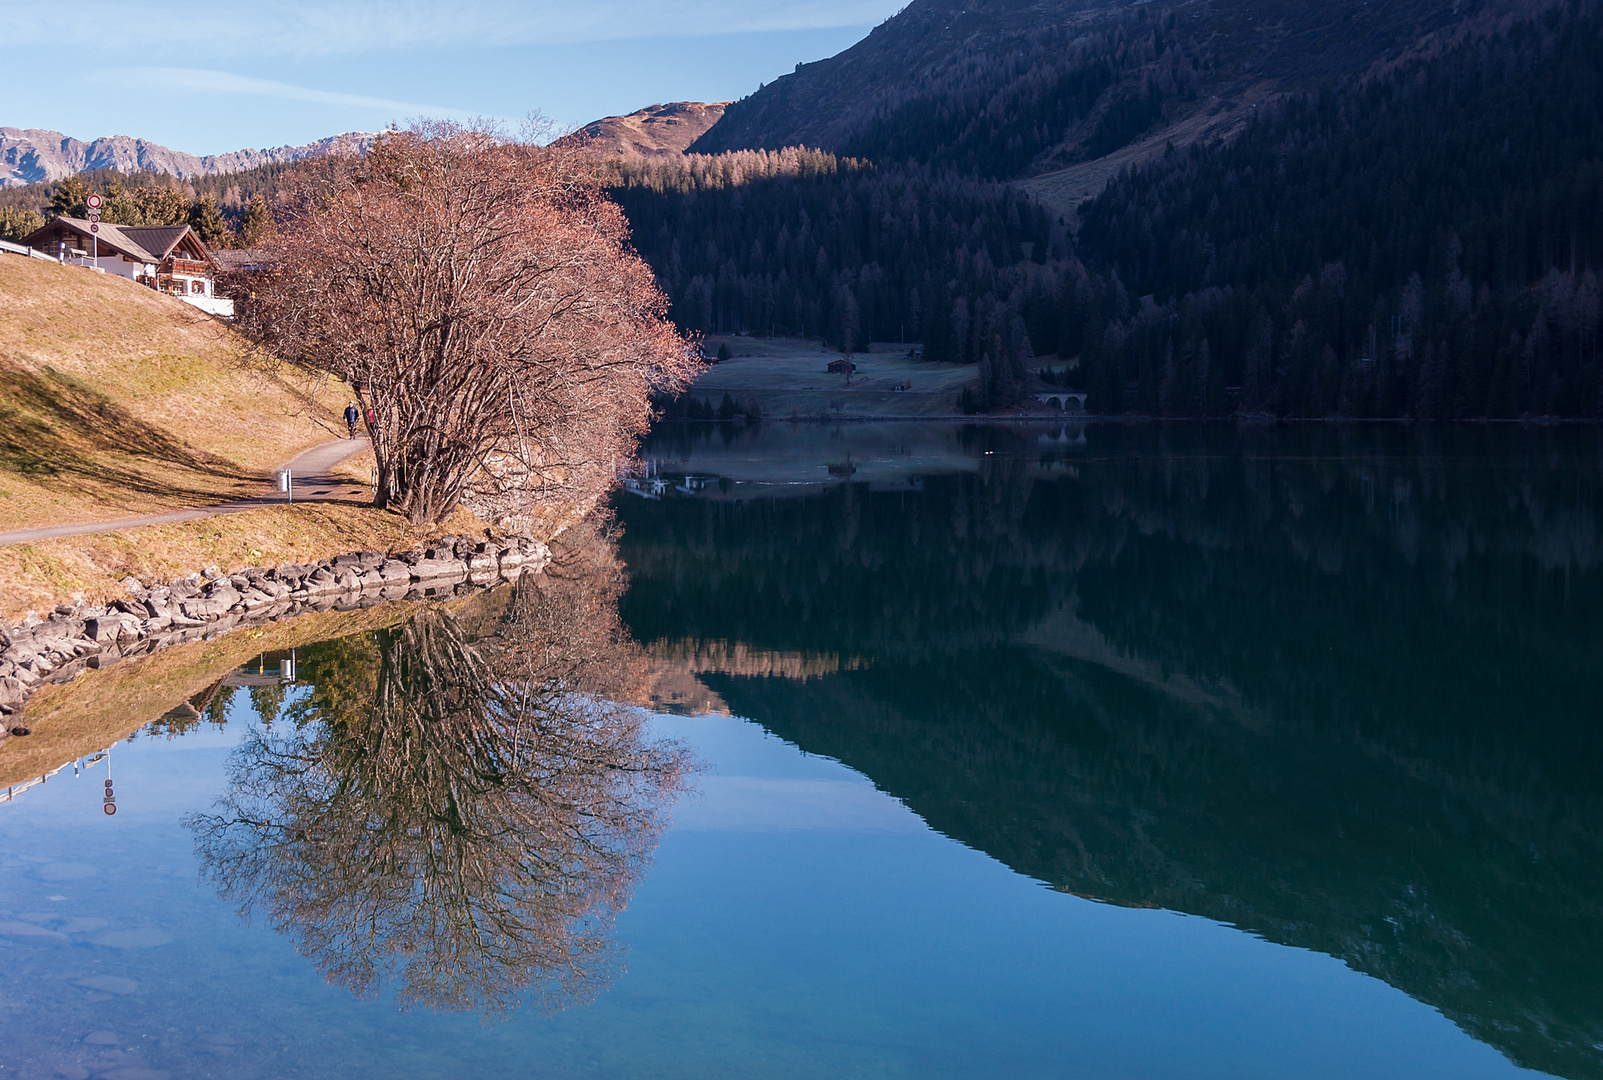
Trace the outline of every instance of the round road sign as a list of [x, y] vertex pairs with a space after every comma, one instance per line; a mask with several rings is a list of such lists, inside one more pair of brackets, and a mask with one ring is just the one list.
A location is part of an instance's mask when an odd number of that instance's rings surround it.
[[97, 194], [91, 194], [86, 198], [86, 203], [89, 209], [94, 210], [98, 210], [102, 205], [102, 197]]
[[91, 233], [98, 233], [99, 227], [98, 223], [91, 223], [90, 228]]

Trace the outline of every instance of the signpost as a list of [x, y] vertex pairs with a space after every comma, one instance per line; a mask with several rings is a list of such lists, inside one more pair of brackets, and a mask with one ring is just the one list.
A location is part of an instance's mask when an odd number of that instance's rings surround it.
[[85, 201], [89, 211], [90, 229], [92, 236], [92, 266], [98, 270], [98, 235], [100, 215], [100, 210], [103, 204], [103, 199], [99, 194], [91, 193]]

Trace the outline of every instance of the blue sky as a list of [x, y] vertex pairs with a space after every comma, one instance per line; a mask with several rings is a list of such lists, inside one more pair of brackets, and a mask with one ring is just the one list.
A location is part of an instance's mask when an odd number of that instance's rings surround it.
[[692, 0], [684, 3], [620, 0], [510, 2], [506, 0], [404, 0], [392, 3], [301, 0], [195, 5], [145, 0], [89, 0], [62, 7], [8, 13], [8, 79], [0, 105], [0, 126], [53, 129], [81, 139], [124, 133], [197, 154], [300, 143], [351, 130], [376, 130], [417, 115], [500, 118], [514, 123], [536, 109], [560, 125], [571, 125], [665, 101], [736, 99], [804, 62], [835, 54], [900, 8], [902, 0]]

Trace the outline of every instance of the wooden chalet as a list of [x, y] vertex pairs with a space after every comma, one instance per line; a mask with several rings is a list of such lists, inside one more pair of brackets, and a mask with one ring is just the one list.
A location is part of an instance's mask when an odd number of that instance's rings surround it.
[[88, 220], [58, 216], [24, 240], [26, 245], [61, 260], [119, 275], [181, 299], [212, 314], [232, 315], [233, 301], [215, 296], [217, 267], [211, 252], [188, 224], [168, 226], [136, 226], [99, 223], [98, 231], [92, 234]]

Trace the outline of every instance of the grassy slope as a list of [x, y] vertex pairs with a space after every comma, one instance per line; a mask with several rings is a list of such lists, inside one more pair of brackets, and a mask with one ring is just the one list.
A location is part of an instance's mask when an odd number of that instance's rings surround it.
[[315, 384], [290, 372], [246, 368], [243, 342], [223, 324], [178, 301], [113, 276], [0, 254], [0, 530], [104, 519], [205, 504], [261, 490], [275, 465], [333, 436], [343, 387]]
[[[176, 300], [110, 276], [0, 253], [0, 530], [113, 518], [201, 505], [263, 490], [275, 465], [333, 436], [345, 399], [341, 385], [313, 383], [291, 371], [245, 366], [245, 344], [223, 324]], [[403, 518], [358, 504], [358, 499], [278, 506], [197, 521], [0, 547], [0, 619], [14, 619], [76, 596], [96, 601], [123, 594], [120, 579], [166, 580], [212, 564], [230, 572], [245, 566], [310, 561], [358, 548], [394, 549], [443, 532], [474, 532], [484, 525], [464, 510], [440, 528], [410, 530]], [[370, 456], [361, 456], [337, 471], [364, 480]]]

